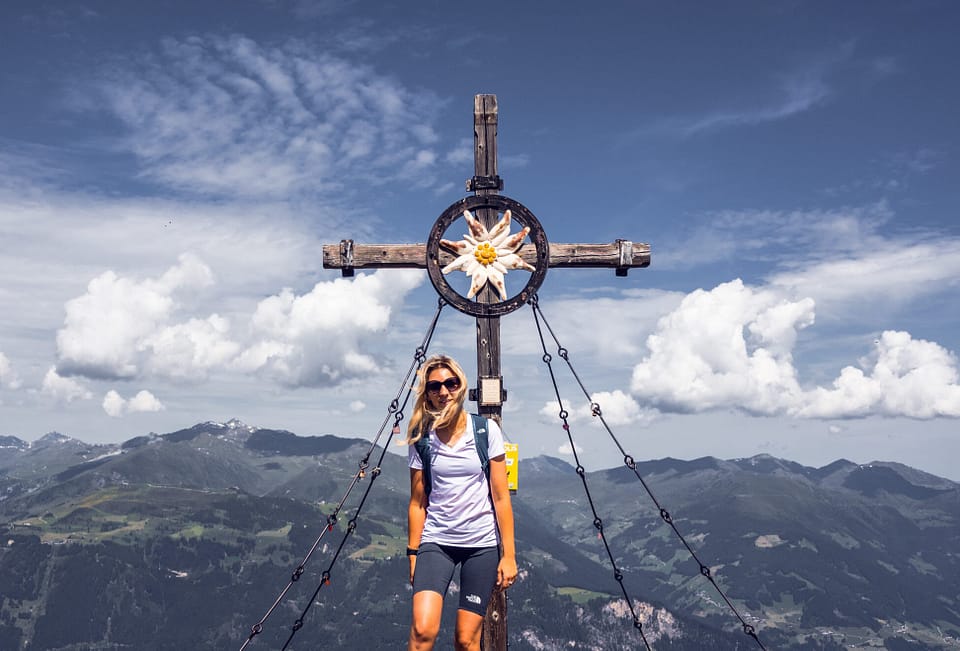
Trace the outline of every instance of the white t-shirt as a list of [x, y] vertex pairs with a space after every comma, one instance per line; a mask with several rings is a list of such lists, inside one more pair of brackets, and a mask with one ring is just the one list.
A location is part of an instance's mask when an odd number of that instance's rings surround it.
[[[466, 430], [452, 448], [440, 441], [433, 429], [429, 433], [432, 485], [421, 542], [464, 547], [496, 546], [498, 542], [495, 516], [489, 493], [488, 483], [477, 454], [472, 417], [468, 416]], [[502, 432], [494, 420], [488, 418], [488, 454], [491, 459], [505, 454]], [[409, 445], [408, 464], [411, 469], [422, 469], [422, 463], [415, 445]]]

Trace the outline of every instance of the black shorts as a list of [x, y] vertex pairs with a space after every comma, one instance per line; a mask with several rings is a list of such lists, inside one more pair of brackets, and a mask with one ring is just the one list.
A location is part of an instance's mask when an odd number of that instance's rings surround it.
[[499, 547], [460, 547], [441, 545], [434, 543], [422, 543], [419, 548], [415, 570], [413, 589], [414, 593], [426, 590], [437, 592], [445, 597], [456, 566], [460, 565], [460, 588], [459, 609], [485, 615], [490, 596], [496, 583], [499, 560]]

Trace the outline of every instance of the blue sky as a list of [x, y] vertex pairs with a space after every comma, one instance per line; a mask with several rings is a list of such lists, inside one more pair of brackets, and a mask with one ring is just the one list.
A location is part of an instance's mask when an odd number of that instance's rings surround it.
[[[0, 264], [0, 432], [32, 440], [53, 429], [88, 441], [111, 441], [227, 418], [301, 433], [369, 436], [376, 430], [432, 314], [436, 293], [421, 272], [383, 271], [346, 280], [321, 268], [320, 246], [350, 237], [359, 242], [420, 242], [472, 173], [472, 107], [475, 93], [495, 93], [500, 103], [500, 167], [506, 194], [527, 205], [554, 242], [645, 241], [653, 246], [653, 265], [619, 279], [610, 271], [551, 270], [540, 292], [542, 308], [623, 444], [636, 457], [738, 457], [766, 453], [818, 466], [843, 456], [858, 462], [892, 459], [959, 480], [953, 461], [960, 453], [958, 156], [957, 7], [951, 2], [487, 3], [482, 16], [453, 3], [273, 2], [217, 3], [6, 2], [0, 25]], [[528, 309], [504, 317], [505, 430], [524, 455], [569, 455]], [[621, 458], [566, 379], [561, 386], [588, 467], [613, 467]], [[441, 320], [435, 346], [474, 366], [473, 320], [448, 309]], [[516, 290], [527, 272], [510, 271], [506, 285]]]

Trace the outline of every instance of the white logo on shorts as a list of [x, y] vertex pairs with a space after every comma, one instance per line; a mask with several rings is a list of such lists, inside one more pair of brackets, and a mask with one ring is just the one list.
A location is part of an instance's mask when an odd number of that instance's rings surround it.
[[482, 600], [480, 596], [471, 594], [466, 596], [466, 600], [472, 602], [470, 603], [479, 604], [483, 601]]

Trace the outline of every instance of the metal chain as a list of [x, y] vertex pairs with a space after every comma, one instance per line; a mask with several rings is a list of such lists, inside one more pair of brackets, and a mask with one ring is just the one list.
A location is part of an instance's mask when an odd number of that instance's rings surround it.
[[[321, 580], [308, 605], [294, 624], [292, 633], [283, 648], [286, 649], [293, 637], [303, 624], [303, 619], [309, 610], [322, 586], [329, 583], [331, 571], [348, 537], [355, 530], [357, 519], [375, 480], [380, 475], [382, 462], [394, 434], [399, 433], [399, 424], [404, 417], [403, 410], [409, 400], [412, 390], [411, 378], [419, 369], [426, 360], [426, 353], [436, 328], [441, 311], [448, 303], [440, 297], [437, 309], [420, 346], [416, 348], [412, 361], [401, 383], [400, 388], [388, 407], [387, 414], [382, 423], [372, 444], [358, 464], [358, 470], [353, 476], [344, 494], [332, 513], [327, 516], [326, 524], [304, 558], [291, 575], [290, 580], [258, 623], [251, 627], [251, 631], [239, 651], [244, 651], [253, 638], [262, 632], [264, 624], [283, 600], [289, 590], [301, 577], [308, 562], [318, 547], [325, 534], [332, 531], [343, 505], [354, 488], [366, 475], [370, 457], [375, 450], [391, 417], [394, 417], [394, 424], [379, 457], [377, 466], [372, 470], [372, 478], [352, 518], [348, 524], [348, 528], [328, 568], [321, 574]], [[403, 402], [401, 406], [400, 400], [403, 395]]]
[[[353, 516], [348, 522], [347, 528], [326, 570], [322, 572], [320, 581], [301, 613], [294, 623], [290, 634], [281, 650], [286, 650], [296, 634], [302, 627], [306, 616], [315, 602], [322, 587], [330, 584], [332, 570], [342, 551], [347, 541], [354, 532], [356, 528], [359, 516], [376, 480], [380, 476], [383, 459], [394, 434], [400, 431], [399, 424], [403, 417], [402, 410], [397, 412], [396, 422], [387, 439], [387, 443], [383, 448], [376, 466], [371, 470], [371, 478], [355, 511]], [[404, 405], [408, 402], [404, 399]]]
[[[539, 307], [538, 298], [535, 294], [529, 302], [532, 307], [546, 358], [549, 357], [540, 327], [540, 319], [548, 330], [558, 349], [558, 354], [565, 362], [590, 404], [591, 412], [594, 417], [598, 418], [623, 456], [624, 465], [634, 472], [647, 494], [656, 507], [662, 520], [668, 524], [699, 567], [700, 574], [709, 581], [741, 624], [744, 634], [752, 638], [761, 649], [765, 649], [756, 632], [755, 628], [745, 620], [715, 580], [709, 567], [704, 564], [679, 530], [669, 512], [662, 506], [641, 474], [633, 457], [627, 453], [603, 417], [600, 405], [593, 400], [570, 361], [567, 349], [562, 346]], [[564, 429], [570, 434], [563, 409], [561, 404], [561, 416], [564, 420]], [[577, 472], [583, 477], [581, 467], [578, 460]], [[570, 443], [576, 460], [576, 450], [571, 439]], [[553, 380], [553, 372], [551, 367], [550, 372]], [[554, 379], [555, 391], [557, 386]]]
[[636, 611], [633, 603], [623, 583], [623, 573], [617, 565], [604, 532], [603, 522], [598, 514], [587, 482], [585, 470], [580, 462], [572, 436], [568, 419], [569, 413], [564, 409], [552, 364], [552, 356], [548, 353], [538, 315], [536, 294], [529, 301], [534, 309], [534, 318], [543, 350], [542, 360], [547, 366], [558, 402], [559, 408], [559, 416], [563, 423], [562, 427], [566, 433], [576, 464], [576, 472], [580, 478], [593, 515], [593, 523], [604, 546], [614, 571], [614, 577], [617, 582], [633, 616], [634, 626], [639, 632], [647, 650], [651, 651], [651, 647], [643, 629], [643, 625]]

